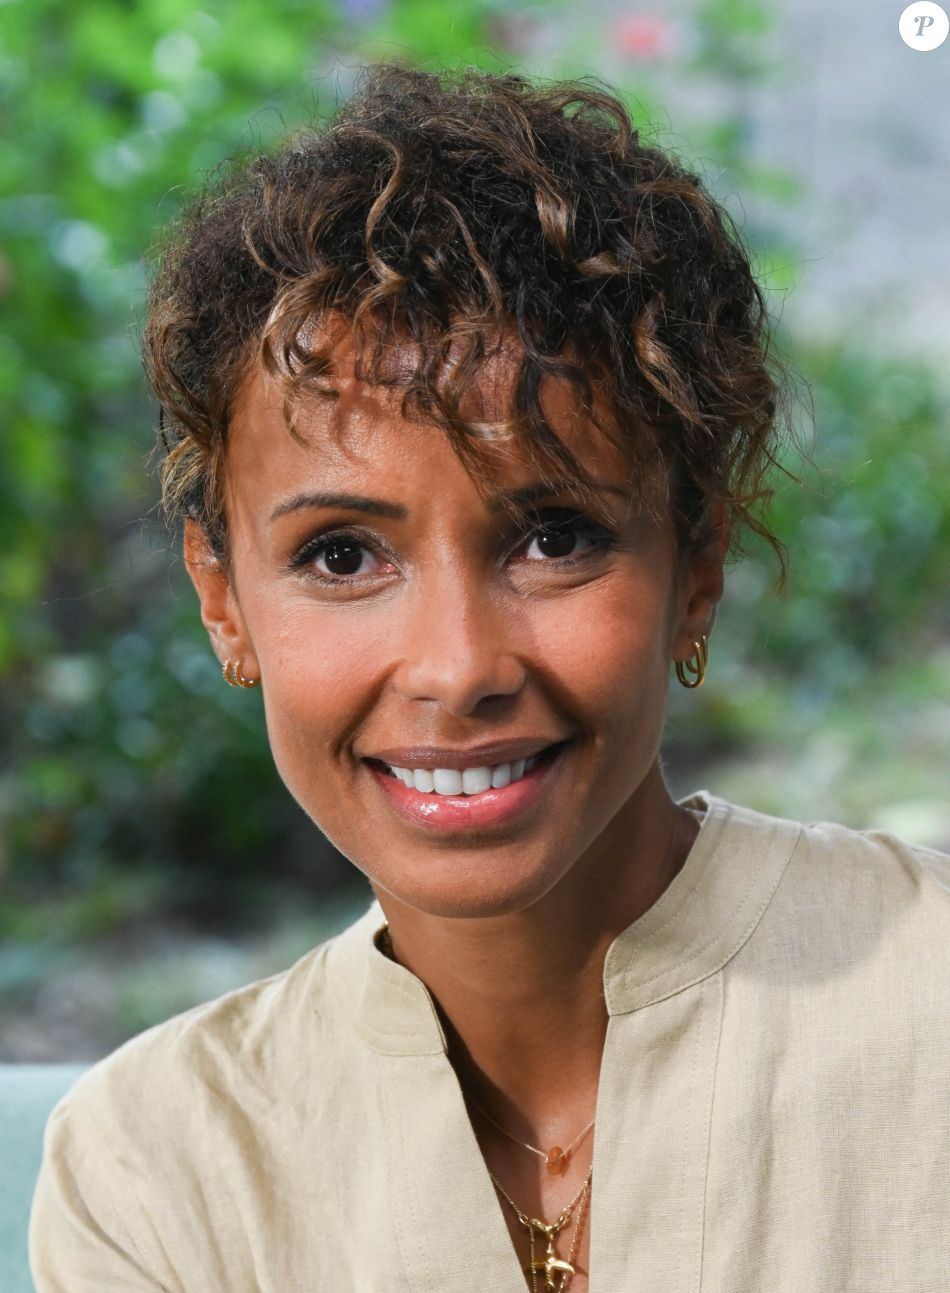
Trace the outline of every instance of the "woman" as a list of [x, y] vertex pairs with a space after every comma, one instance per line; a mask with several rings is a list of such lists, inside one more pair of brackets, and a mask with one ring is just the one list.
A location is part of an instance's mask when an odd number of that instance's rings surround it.
[[291, 968], [143, 1033], [91, 1071], [51, 1116], [31, 1227], [31, 1257], [39, 1292], [377, 1290], [660, 1290], [938, 1293], [950, 1270], [947, 1058], [950, 861], [887, 836], [768, 818], [702, 793], [675, 804], [657, 761], [671, 664], [685, 687], [702, 685], [727, 553], [746, 526], [772, 537], [755, 512], [775, 450], [778, 387], [768, 369], [763, 304], [736, 232], [696, 178], [639, 140], [618, 100], [578, 84], [547, 86], [473, 72], [443, 78], [383, 65], [369, 70], [332, 124], [217, 182], [173, 235], [151, 295], [145, 357], [161, 406], [166, 502], [185, 518], [185, 557], [226, 682], [261, 689], [275, 762], [292, 795], [369, 880], [379, 901], [353, 926]]

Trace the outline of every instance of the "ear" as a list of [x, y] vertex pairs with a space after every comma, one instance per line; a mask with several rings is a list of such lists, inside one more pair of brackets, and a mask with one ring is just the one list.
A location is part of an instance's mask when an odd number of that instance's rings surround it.
[[241, 609], [226, 569], [218, 557], [213, 554], [204, 531], [197, 522], [189, 518], [184, 523], [184, 562], [199, 598], [202, 623], [208, 632], [212, 647], [222, 665], [229, 660], [238, 662], [241, 673], [248, 678], [259, 678], [259, 667]]
[[703, 634], [710, 637], [715, 623], [717, 608], [724, 590], [724, 562], [729, 549], [730, 533], [728, 517], [722, 506], [716, 508], [711, 518], [707, 538], [682, 557], [679, 614], [673, 641], [673, 659], [685, 662], [695, 654], [695, 645]]

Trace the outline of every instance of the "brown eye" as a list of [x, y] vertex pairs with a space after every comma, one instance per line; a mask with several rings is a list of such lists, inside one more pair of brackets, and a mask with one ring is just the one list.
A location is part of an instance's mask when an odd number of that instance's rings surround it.
[[337, 575], [351, 575], [358, 572], [363, 558], [363, 549], [361, 545], [349, 540], [334, 539], [325, 543], [320, 552], [313, 554], [313, 560], [321, 559], [329, 573]]
[[[613, 546], [614, 539], [610, 532], [591, 518], [583, 514], [557, 509], [554, 516], [538, 524], [527, 536], [529, 541], [525, 550], [525, 556], [534, 564], [557, 563], [577, 564], [586, 558], [605, 551]], [[539, 561], [534, 552], [535, 547], [545, 561]]]
[[320, 583], [328, 585], [340, 585], [361, 583], [380, 574], [380, 562], [373, 544], [355, 534], [339, 532], [316, 536], [305, 544], [292, 559], [290, 568], [301, 572]]
[[547, 557], [556, 558], [570, 555], [573, 551], [577, 536], [576, 532], [571, 529], [555, 529], [551, 530], [542, 530], [537, 533], [536, 540], [542, 553]]

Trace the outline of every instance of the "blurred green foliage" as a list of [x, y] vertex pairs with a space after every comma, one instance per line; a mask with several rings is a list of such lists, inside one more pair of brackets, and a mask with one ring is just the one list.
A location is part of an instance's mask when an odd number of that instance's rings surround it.
[[[30, 980], [29, 946], [69, 945], [166, 918], [228, 929], [266, 920], [278, 892], [328, 893], [348, 873], [280, 786], [267, 750], [258, 698], [225, 688], [198, 621], [194, 601], [155, 509], [157, 488], [147, 466], [154, 412], [146, 399], [137, 353], [147, 253], [193, 183], [230, 153], [273, 140], [310, 115], [330, 112], [362, 60], [410, 53], [428, 66], [474, 62], [486, 68], [526, 64], [531, 44], [560, 50], [556, 75], [569, 74], [557, 35], [570, 6], [382, 0], [207, 0], [201, 11], [183, 0], [141, 0], [134, 6], [103, 0], [11, 0], [0, 8], [0, 112], [6, 144], [0, 152], [0, 401], [5, 411], [0, 453], [0, 939], [0, 982]], [[878, 794], [894, 783], [890, 696], [915, 716], [945, 705], [950, 596], [950, 444], [946, 388], [933, 372], [869, 355], [856, 335], [820, 351], [791, 336], [779, 338], [789, 361], [813, 385], [819, 438], [813, 467], [787, 458], [804, 483], [779, 482], [773, 517], [792, 554], [789, 595], [774, 599], [772, 558], [756, 547], [735, 571], [714, 643], [710, 682], [700, 695], [674, 696], [668, 760], [680, 778], [768, 750], [788, 753], [834, 728], [839, 769], [884, 769], [863, 779]], [[724, 76], [740, 87], [770, 73], [758, 40], [769, 29], [768, 10], [750, 0], [710, 0], [696, 6], [691, 64], [697, 76]], [[794, 178], [752, 169], [743, 158], [743, 107], [707, 121], [692, 142], [728, 184], [787, 203], [800, 199]], [[765, 226], [746, 230], [765, 267], [790, 263], [791, 251]], [[639, 120], [653, 113], [648, 64], [632, 64], [629, 102]], [[597, 62], [593, 25], [574, 51], [581, 73]], [[856, 787], [842, 814], [860, 816], [864, 803]], [[775, 267], [772, 290], [788, 285]]]

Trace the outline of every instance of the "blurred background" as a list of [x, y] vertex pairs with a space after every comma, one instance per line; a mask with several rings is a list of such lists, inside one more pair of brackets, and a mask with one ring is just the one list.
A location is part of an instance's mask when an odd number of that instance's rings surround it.
[[779, 482], [773, 518], [792, 555], [788, 592], [776, 595], [774, 560], [756, 546], [731, 572], [705, 688], [694, 694], [673, 686], [665, 768], [677, 794], [703, 786], [768, 812], [890, 830], [950, 850], [950, 402], [946, 358], [950, 329], [950, 42], [927, 55], [907, 48], [897, 34], [901, 3], [799, 0], [664, 0], [654, 5], [454, 0], [142, 0], [4, 0], [0, 5], [0, 409], [0, 1061], [95, 1059], [140, 1029], [225, 990], [283, 968], [365, 906], [369, 889], [308, 823], [279, 782], [267, 752], [259, 696], [226, 688], [206, 641], [175, 545], [156, 509], [157, 483], [148, 461], [155, 417], [137, 359], [149, 251], [196, 177], [239, 148], [272, 145], [287, 128], [331, 112], [364, 62], [395, 57], [432, 69], [462, 63], [545, 76], [601, 76], [622, 91], [637, 122], [703, 174], [738, 222], [769, 296], [780, 354], [799, 376], [799, 415], [813, 463], [788, 462], [802, 483]]

